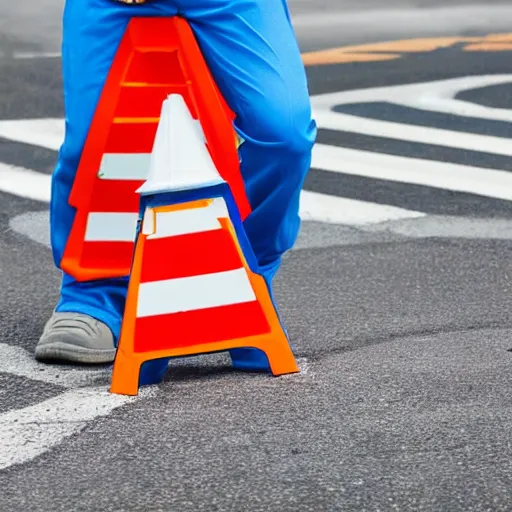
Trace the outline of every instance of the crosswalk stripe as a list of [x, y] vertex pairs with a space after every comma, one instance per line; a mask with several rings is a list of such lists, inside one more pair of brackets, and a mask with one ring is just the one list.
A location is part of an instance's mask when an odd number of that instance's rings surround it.
[[[422, 213], [391, 206], [333, 196], [303, 190], [301, 197], [300, 215], [303, 220], [309, 220], [321, 222], [351, 225], [359, 225], [367, 223], [418, 217], [424, 215]], [[0, 191], [46, 203], [50, 201], [51, 177], [37, 172], [0, 163]]]
[[[467, 77], [416, 84], [346, 91], [312, 97], [313, 112], [319, 128], [335, 134], [327, 144], [317, 143], [313, 150], [312, 168], [344, 176], [345, 181], [349, 176], [441, 190], [512, 202], [512, 172], [506, 171], [505, 158], [512, 156], [512, 146], [507, 138], [457, 131], [434, 126], [413, 125], [401, 122], [391, 122], [385, 117], [378, 119], [332, 111], [336, 105], [353, 105], [377, 101], [466, 117], [470, 115], [484, 119], [512, 121], [512, 110], [493, 109], [458, 100], [454, 97], [461, 90], [512, 82], [512, 75]], [[313, 186], [308, 190], [302, 191], [300, 213], [303, 219], [352, 225], [421, 216], [425, 213], [407, 209], [401, 205], [381, 204], [343, 197], [343, 190], [339, 186], [335, 192]], [[0, 121], [0, 137], [16, 142], [58, 151], [65, 136], [65, 119], [49, 118]], [[479, 167], [485, 160], [473, 159], [466, 165], [433, 159], [413, 158], [397, 154], [380, 153], [384, 148], [370, 146], [372, 150], [341, 147], [347, 143], [343, 134], [377, 140], [437, 148], [443, 151], [459, 151], [463, 154], [486, 155], [491, 164], [489, 168]], [[51, 177], [22, 167], [0, 163], [0, 191], [44, 202], [50, 201]], [[128, 162], [138, 173], [142, 160], [149, 155], [137, 155], [137, 162], [130, 156], [127, 161], [106, 155], [103, 165], [107, 178], [121, 166], [125, 171]], [[339, 136], [341, 141], [338, 147], [329, 144], [336, 144]]]
[[424, 213], [388, 205], [375, 203], [307, 191], [302, 191], [301, 197], [300, 214], [302, 220], [316, 221], [320, 222], [353, 226], [358, 226], [375, 223], [412, 218], [419, 218], [425, 216]]
[[475, 150], [502, 155], [512, 156], [512, 145], [509, 140], [503, 138], [459, 132], [437, 128], [430, 128], [386, 121], [374, 120], [346, 114], [337, 113], [330, 111], [318, 110], [313, 113], [319, 127], [341, 131], [348, 131], [367, 135], [424, 143], [470, 150]]
[[[312, 96], [311, 100], [315, 109], [322, 110], [329, 110], [334, 105], [375, 101], [387, 101], [400, 104], [404, 101], [421, 101], [426, 98], [441, 98], [453, 101], [459, 101], [455, 98], [458, 93], [477, 88], [512, 83], [512, 74], [492, 75], [484, 75], [468, 76], [417, 83], [403, 84], [398, 85], [340, 91]], [[509, 120], [509, 118], [493, 117], [486, 116], [486, 118], [500, 120]], [[463, 111], [459, 115], [465, 115]]]
[[367, 119], [397, 123], [404, 125], [436, 129], [440, 126], [444, 129], [460, 133], [497, 137], [508, 140], [512, 134], [512, 123], [503, 121], [470, 117], [425, 110], [402, 105], [395, 102], [387, 102], [373, 101], [336, 106], [333, 110], [338, 113], [345, 114]]
[[392, 102], [407, 107], [416, 108], [429, 111], [483, 119], [497, 121], [505, 121], [512, 122], [512, 111], [480, 105], [462, 100], [446, 97], [441, 94], [430, 94], [425, 96], [396, 98]]
[[109, 414], [117, 408], [151, 394], [145, 389], [141, 395], [134, 398], [110, 394], [107, 389], [98, 387], [69, 390], [54, 397], [22, 409], [12, 409], [0, 414], [0, 471], [14, 465], [24, 463], [33, 459], [59, 444], [65, 439], [83, 430], [90, 421]]
[[[389, 181], [419, 185], [505, 200], [512, 201], [512, 172], [500, 171], [434, 161], [402, 157], [318, 144], [314, 147], [312, 164], [314, 168], [331, 172]], [[401, 218], [415, 218], [420, 212], [387, 205], [378, 204], [308, 191], [302, 191], [300, 214], [302, 218], [322, 222], [359, 225], [366, 217], [370, 223]], [[23, 168], [0, 163], [0, 191], [43, 202], [50, 202], [51, 176]]]
[[56, 151], [58, 151], [64, 139], [65, 127], [64, 120], [57, 118], [46, 118], [42, 119], [4, 120], [0, 121], [0, 137], [14, 141], [33, 145]]
[[9, 165], [0, 162], [0, 191], [15, 195], [21, 197], [43, 202], [49, 202], [51, 189], [51, 176], [27, 169]]
[[512, 200], [512, 172], [487, 169], [435, 161], [418, 159], [357, 150], [318, 144], [313, 148], [313, 168], [339, 173], [378, 179], [426, 186], [506, 200]]
[[459, 99], [455, 97], [458, 93], [476, 88], [512, 83], [512, 75], [485, 75], [481, 76], [467, 77], [431, 82], [425, 88], [425, 84], [414, 84], [397, 88], [391, 93], [386, 94], [387, 100], [400, 105], [434, 112], [499, 121], [507, 121], [512, 122], [512, 111], [476, 104]]

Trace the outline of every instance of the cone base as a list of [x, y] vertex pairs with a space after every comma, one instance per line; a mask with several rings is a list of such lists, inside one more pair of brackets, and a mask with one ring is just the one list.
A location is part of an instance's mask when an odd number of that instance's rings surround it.
[[[125, 358], [121, 353], [116, 358], [110, 391], [113, 394], [133, 396], [138, 395], [139, 388], [146, 386], [160, 384], [164, 378], [171, 358], [162, 358], [150, 360], [142, 360], [138, 358]], [[292, 352], [278, 343], [276, 348], [267, 353], [262, 349], [241, 347], [229, 350], [232, 361], [233, 370], [258, 373], [269, 373], [275, 376], [298, 373], [300, 372]], [[215, 352], [202, 352], [188, 355], [202, 355]], [[181, 354], [173, 357], [185, 357]]]

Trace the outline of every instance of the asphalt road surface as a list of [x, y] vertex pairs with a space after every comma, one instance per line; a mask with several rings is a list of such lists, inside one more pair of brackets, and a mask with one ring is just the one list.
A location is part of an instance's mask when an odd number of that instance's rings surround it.
[[376, 2], [296, 0], [290, 3], [308, 71], [313, 104], [320, 131], [301, 209], [304, 222], [299, 242], [287, 258], [278, 279], [276, 293], [302, 373], [281, 378], [235, 373], [222, 355], [174, 361], [162, 386], [144, 389], [136, 400], [107, 393], [110, 368], [83, 369], [35, 364], [32, 350], [56, 301], [59, 280], [48, 246], [47, 208], [50, 176], [62, 135], [62, 107], [59, 50], [59, 1], [26, 1], [0, 5], [0, 383], [0, 511], [296, 511], [510, 511], [512, 502], [511, 471], [512, 293], [512, 144], [512, 12], [507, 2], [386, 2]]

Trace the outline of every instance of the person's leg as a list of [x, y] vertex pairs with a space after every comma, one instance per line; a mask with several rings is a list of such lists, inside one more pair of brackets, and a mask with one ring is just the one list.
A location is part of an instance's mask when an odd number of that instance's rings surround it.
[[[272, 297], [272, 280], [280, 265], [282, 255], [294, 246], [300, 226], [299, 209], [300, 190], [311, 163], [311, 153], [316, 137], [316, 124], [312, 119], [310, 102], [305, 71], [285, 0], [176, 0], [181, 12], [191, 24], [213, 76], [227, 102], [236, 115], [235, 127], [245, 141], [240, 148], [243, 176], [252, 212], [245, 222], [245, 229]], [[235, 369], [269, 370], [268, 360], [258, 349], [239, 349], [230, 351]]]
[[214, 78], [227, 102], [236, 115], [235, 127], [245, 141], [240, 148], [243, 175], [249, 200], [253, 210], [245, 222], [245, 229], [263, 273], [269, 285], [280, 264], [281, 256], [294, 245], [299, 231], [299, 199], [303, 181], [311, 163], [311, 152], [316, 136], [316, 123], [312, 120], [310, 102], [305, 71], [285, 0], [176, 0], [182, 14], [189, 20]]
[[[65, 112], [65, 139], [59, 153], [58, 162], [52, 178], [52, 193], [50, 209], [51, 241], [55, 264], [59, 268], [76, 210], [69, 205], [68, 201], [86, 137], [111, 64], [130, 18], [134, 16], [173, 16], [177, 13], [172, 0], [148, 5], [128, 5], [110, 0], [67, 0], [64, 11], [62, 54]], [[127, 288], [127, 278], [80, 283], [64, 273], [61, 288], [61, 296], [56, 308], [57, 314], [50, 320], [36, 350], [36, 357], [46, 359], [60, 356], [64, 359], [73, 359], [85, 362], [96, 362], [111, 360], [115, 352], [110, 345], [116, 342], [119, 335]], [[91, 338], [91, 344], [84, 353], [79, 345], [84, 336]], [[87, 316], [73, 318], [76, 313]]]
[[[237, 115], [236, 128], [246, 141], [241, 148], [242, 170], [253, 212], [244, 225], [269, 287], [283, 253], [292, 247], [298, 233], [299, 223], [298, 210], [300, 189], [309, 166], [316, 128], [312, 120], [304, 71], [284, 0], [179, 0], [180, 14], [189, 19], [203, 49], [207, 61], [222, 92]], [[111, 62], [130, 16], [175, 15], [173, 0], [155, 0], [146, 6], [127, 6], [107, 0], [69, 0], [65, 10], [63, 54], [66, 110], [66, 135], [53, 181], [51, 213], [54, 260], [59, 265], [72, 221], [74, 212], [67, 201], [90, 122]], [[103, 282], [78, 283], [68, 276], [64, 276], [59, 311], [82, 312], [105, 323], [116, 336], [119, 332], [126, 291], [126, 280], [110, 280]]]

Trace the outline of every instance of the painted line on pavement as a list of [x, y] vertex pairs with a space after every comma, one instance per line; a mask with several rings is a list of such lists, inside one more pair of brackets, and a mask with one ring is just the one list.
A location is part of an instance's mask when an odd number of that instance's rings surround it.
[[[299, 214], [302, 220], [351, 225], [359, 225], [370, 222], [382, 222], [402, 218], [416, 218], [425, 214], [414, 211], [391, 206], [333, 196], [302, 190], [301, 194]], [[0, 163], [0, 191], [46, 203], [50, 201], [51, 176], [20, 168], [13, 168]], [[4, 168], [10, 172], [2, 178]], [[10, 224], [16, 226], [15, 218]], [[17, 232], [20, 228], [15, 228]]]
[[512, 146], [507, 139], [497, 137], [452, 131], [439, 128], [425, 127], [372, 119], [329, 111], [315, 109], [314, 116], [319, 127], [339, 131], [347, 131], [377, 137], [391, 138], [406, 141], [469, 150], [473, 150], [507, 156], [512, 156]]
[[447, 79], [401, 85], [349, 90], [312, 96], [313, 107], [319, 110], [330, 112], [336, 105], [353, 103], [376, 102], [380, 101], [438, 112], [501, 121], [512, 121], [512, 111], [484, 106], [456, 99], [458, 93], [472, 89], [512, 83], [512, 74], [465, 76], [451, 79]]
[[[382, 100], [421, 107], [425, 104], [433, 110], [441, 103], [446, 111], [463, 114], [465, 109], [488, 119], [510, 119], [512, 112], [499, 109], [491, 109], [453, 99], [458, 91], [486, 85], [512, 82], [512, 75], [489, 75], [423, 83], [338, 92], [312, 97], [313, 108], [319, 127], [411, 141], [486, 152], [508, 156], [512, 156], [512, 148], [506, 139], [362, 118], [357, 116], [332, 112], [333, 106], [344, 103]], [[313, 167], [329, 171], [428, 186], [510, 200], [509, 173], [458, 165], [334, 147], [317, 145], [313, 153]], [[355, 226], [409, 218], [422, 218], [422, 213], [380, 204], [370, 203], [305, 191], [301, 197], [300, 214], [303, 220]], [[5, 138], [58, 151], [64, 137], [65, 120], [53, 118], [6, 121], [0, 121], [0, 136]], [[50, 198], [50, 177], [27, 169], [0, 164], [0, 190], [47, 203]], [[419, 51], [449, 46], [460, 38], [435, 38], [429, 39], [389, 42], [370, 46], [384, 50]], [[490, 43], [500, 43], [512, 35], [496, 35], [486, 36]], [[361, 45], [354, 47], [360, 51], [368, 49], [369, 45]]]
[[68, 388], [74, 388], [107, 383], [111, 375], [111, 368], [107, 367], [100, 369], [82, 368], [78, 370], [66, 367], [50, 365], [37, 362], [31, 354], [23, 348], [2, 343], [0, 343], [0, 373], [4, 373], [30, 379], [36, 381]]
[[316, 66], [351, 63], [356, 62], [378, 62], [384, 60], [396, 60], [410, 54], [427, 53], [452, 47], [459, 44], [462, 52], [479, 52], [483, 51], [496, 52], [512, 50], [512, 33], [505, 33], [501, 34], [490, 34], [480, 37], [437, 37], [396, 40], [374, 43], [345, 46], [302, 53], [303, 63], [307, 66]]
[[[146, 387], [141, 389], [137, 397], [110, 394], [107, 386], [111, 373], [110, 367], [100, 370], [84, 369], [71, 369], [67, 367], [47, 365], [36, 362], [25, 349], [0, 343], [0, 373], [22, 377], [38, 382], [56, 385], [68, 389], [56, 396], [25, 408], [12, 409], [0, 414], [0, 470], [29, 461], [53, 448], [67, 438], [85, 428], [88, 422], [111, 413], [114, 409], [134, 401], [154, 396], [157, 387]], [[98, 385], [103, 380], [106, 385]], [[95, 387], [83, 387], [91, 384]]]
[[512, 51], [512, 42], [504, 42], [500, 43], [494, 42], [489, 42], [487, 43], [478, 43], [466, 46], [464, 51], [481, 52], [495, 52]]
[[37, 146], [56, 151], [60, 150], [65, 134], [65, 123], [64, 119], [58, 118], [45, 118], [41, 119], [4, 120], [0, 121], [0, 137], [18, 142]]
[[50, 201], [51, 183], [51, 176], [23, 168], [9, 165], [0, 162], [0, 191], [29, 199], [46, 203]]
[[61, 52], [16, 52], [0, 51], [0, 59], [6, 59], [23, 60], [42, 59], [46, 59], [59, 58], [62, 56]]
[[[24, 349], [0, 343], [0, 373], [24, 377], [33, 381], [56, 385], [67, 389], [56, 396], [27, 407], [9, 410], [0, 414], [0, 471], [15, 465], [26, 463], [56, 447], [71, 436], [80, 432], [91, 422], [101, 417], [107, 416], [119, 407], [156, 396], [158, 386], [141, 387], [137, 396], [116, 395], [109, 392], [108, 385], [99, 385], [99, 381], [107, 379], [108, 384], [111, 377], [111, 370], [71, 369], [67, 367], [46, 365], [34, 361], [31, 355]], [[299, 358], [298, 363], [301, 374], [311, 376], [311, 368], [306, 358]], [[278, 385], [283, 380], [273, 379]]]
[[15, 52], [12, 54], [12, 58], [20, 60], [42, 59], [55, 58], [59, 58], [62, 56], [61, 52]]
[[358, 226], [408, 218], [419, 218], [426, 215], [423, 213], [392, 206], [339, 197], [308, 191], [302, 191], [301, 195], [300, 212], [300, 216], [303, 221], [313, 221], [351, 226]]
[[[317, 222], [304, 218], [298, 240], [292, 251], [303, 249], [349, 245], [358, 245], [380, 241], [399, 240], [405, 237], [424, 238], [432, 237], [443, 238], [480, 239], [512, 240], [512, 220], [491, 218], [472, 218], [444, 215], [426, 215], [421, 212], [420, 216], [405, 216], [395, 215], [395, 219], [371, 223], [367, 216], [353, 217], [360, 222], [347, 225], [337, 222]], [[10, 221], [11, 229], [40, 244], [50, 247], [48, 228], [49, 223], [48, 212], [35, 211], [19, 215]], [[87, 375], [76, 377], [77, 384], [91, 380], [91, 384], [106, 378], [102, 372], [94, 373], [88, 372]], [[41, 381], [58, 384], [58, 375], [55, 382], [51, 377], [42, 376]], [[353, 206], [347, 203], [346, 208]]]
[[155, 391], [149, 388], [141, 390], [139, 395], [135, 397], [111, 394], [107, 388], [100, 387], [70, 390], [52, 398], [22, 409], [12, 409], [0, 415], [0, 470], [30, 461], [58, 445], [67, 438], [83, 430], [89, 422], [109, 414], [117, 408], [140, 399], [152, 396]]
[[451, 191], [469, 193], [482, 196], [512, 201], [512, 173], [507, 171], [495, 170], [450, 163], [385, 154], [327, 145], [317, 144], [313, 150], [313, 167], [332, 172], [402, 183], [427, 186]]

